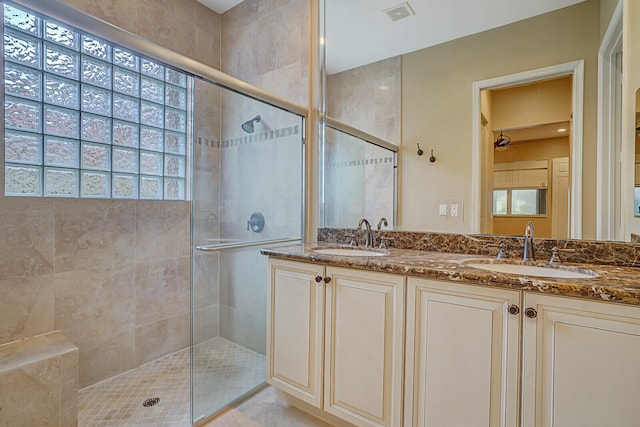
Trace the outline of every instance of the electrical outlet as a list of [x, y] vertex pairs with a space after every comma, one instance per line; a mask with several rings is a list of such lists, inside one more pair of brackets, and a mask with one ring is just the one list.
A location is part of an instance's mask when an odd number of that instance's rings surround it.
[[439, 215], [442, 216], [446, 216], [447, 214], [447, 205], [445, 204], [439, 204]]
[[447, 205], [448, 211], [446, 212], [447, 222], [456, 223], [461, 222], [465, 222], [463, 217], [464, 213], [464, 209], [463, 200], [460, 198], [447, 199]]

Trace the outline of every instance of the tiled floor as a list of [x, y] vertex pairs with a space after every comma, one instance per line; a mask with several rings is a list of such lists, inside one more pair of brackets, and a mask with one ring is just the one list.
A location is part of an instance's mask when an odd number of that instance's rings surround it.
[[[80, 390], [78, 406], [79, 427], [112, 427], [116, 426], [139, 427], [190, 427], [190, 409], [189, 370], [190, 358], [189, 349], [184, 349], [107, 380]], [[264, 382], [265, 374], [265, 357], [220, 337], [198, 344], [194, 349], [194, 409], [196, 414], [208, 414], [224, 406], [234, 399]], [[144, 400], [155, 397], [160, 399], [156, 405], [149, 407], [143, 407]]]
[[295, 408], [277, 399], [274, 387], [267, 387], [240, 405], [229, 410], [216, 419], [202, 426], [203, 427], [318, 427], [328, 427], [330, 425]]

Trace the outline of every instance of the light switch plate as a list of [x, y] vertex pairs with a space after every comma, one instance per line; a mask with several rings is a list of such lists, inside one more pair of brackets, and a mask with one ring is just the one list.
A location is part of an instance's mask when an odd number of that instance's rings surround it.
[[442, 216], [446, 216], [447, 214], [447, 205], [445, 204], [439, 204], [439, 215]]

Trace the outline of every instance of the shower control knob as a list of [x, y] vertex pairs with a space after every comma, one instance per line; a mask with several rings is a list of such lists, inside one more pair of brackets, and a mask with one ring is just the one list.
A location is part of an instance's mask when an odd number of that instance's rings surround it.
[[323, 280], [322, 276], [318, 275], [315, 277], [315, 281], [318, 283], [322, 281]]
[[326, 284], [330, 283], [331, 279], [331, 277], [327, 276], [325, 278], [324, 276], [324, 281]]

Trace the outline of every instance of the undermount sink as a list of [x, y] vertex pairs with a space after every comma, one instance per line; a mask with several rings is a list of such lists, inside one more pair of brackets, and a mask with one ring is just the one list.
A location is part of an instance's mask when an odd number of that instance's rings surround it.
[[528, 276], [552, 278], [577, 279], [590, 279], [598, 277], [598, 274], [592, 271], [573, 267], [553, 266], [546, 266], [530, 265], [519, 263], [486, 263], [473, 262], [465, 264], [466, 266], [500, 273]]
[[347, 256], [357, 257], [378, 256], [383, 256], [388, 255], [388, 253], [371, 250], [361, 249], [355, 248], [346, 247], [342, 248], [317, 248], [312, 250], [317, 253], [326, 255]]

